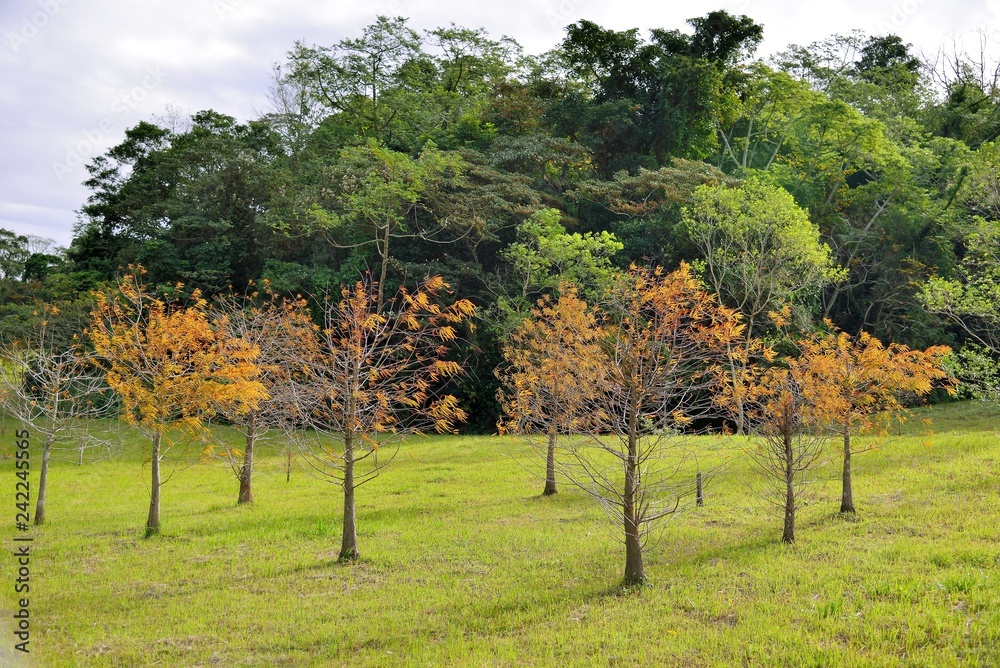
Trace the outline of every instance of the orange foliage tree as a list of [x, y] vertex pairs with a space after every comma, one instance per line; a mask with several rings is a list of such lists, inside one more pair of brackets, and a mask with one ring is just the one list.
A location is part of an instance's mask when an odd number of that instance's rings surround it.
[[293, 382], [293, 390], [317, 437], [330, 436], [342, 442], [342, 450], [329, 447], [320, 442], [304, 450], [305, 459], [319, 477], [341, 485], [344, 493], [343, 531], [340, 560], [349, 561], [358, 559], [355, 495], [357, 488], [377, 477], [398, 451], [399, 440], [395, 439], [395, 449], [386, 448], [383, 435], [416, 433], [431, 429], [439, 433], [447, 433], [467, 417], [454, 396], [439, 393], [440, 383], [462, 372], [459, 362], [447, 359], [458, 336], [458, 328], [475, 314], [473, 303], [463, 299], [444, 307], [437, 301], [449, 286], [439, 277], [428, 278], [413, 293], [403, 289], [380, 308], [380, 289], [370, 278], [342, 289], [339, 301], [326, 296], [322, 302], [323, 318], [316, 354], [302, 359], [311, 370], [303, 383]]
[[[902, 419], [904, 408], [899, 398], [906, 394], [920, 396], [928, 394], [933, 388], [934, 382], [946, 379], [948, 375], [941, 367], [943, 359], [951, 350], [946, 346], [933, 346], [923, 350], [912, 350], [903, 345], [892, 343], [884, 346], [878, 339], [863, 332], [856, 338], [845, 333], [835, 332], [806, 339], [798, 343], [802, 353], [814, 359], [813, 368], [819, 382], [834, 390], [825, 402], [826, 408], [843, 437], [843, 459], [841, 513], [855, 513], [852, 480], [852, 455], [861, 452], [852, 443], [852, 433], [883, 432], [893, 418]], [[953, 391], [950, 383], [944, 383], [947, 390]]]
[[222, 406], [221, 411], [244, 438], [245, 447], [241, 450], [225, 448], [221, 454], [236, 476], [239, 483], [237, 504], [253, 503], [252, 484], [257, 443], [273, 428], [292, 429], [300, 416], [290, 389], [292, 375], [303, 374], [300, 362], [303, 355], [307, 357], [316, 350], [315, 327], [304, 299], [284, 300], [271, 292], [261, 303], [256, 303], [259, 292], [248, 297], [233, 294], [223, 295], [215, 300], [211, 310], [213, 320], [232, 337], [260, 351], [256, 361], [260, 369], [259, 379], [268, 395], [255, 406], [235, 403]]
[[[748, 452], [754, 464], [764, 477], [763, 497], [777, 506], [784, 516], [782, 542], [791, 543], [795, 541], [795, 521], [802, 491], [809, 482], [809, 473], [821, 462], [826, 445], [832, 434], [830, 430], [830, 411], [836, 400], [836, 389], [819, 379], [816, 373], [817, 359], [806, 350], [795, 357], [786, 358], [772, 366], [764, 366], [774, 362], [773, 351], [764, 347], [761, 362], [747, 368], [736, 395], [728, 387], [716, 397], [718, 402], [732, 411], [740, 411], [746, 418], [752, 438]], [[732, 378], [726, 373], [727, 383]]]
[[175, 426], [195, 434], [204, 432], [204, 420], [234, 405], [239, 413], [256, 408], [267, 395], [259, 379], [260, 369], [255, 361], [260, 351], [252, 344], [230, 336], [224, 323], [211, 324], [206, 302], [196, 290], [186, 305], [169, 304], [151, 294], [141, 282], [142, 267], [132, 267], [115, 288], [97, 294], [90, 334], [108, 385], [121, 399], [123, 419], [151, 440], [151, 496], [146, 528], [147, 537], [160, 531], [160, 488], [166, 481], [161, 479], [161, 462], [173, 444], [166, 433]]
[[495, 373], [505, 386], [497, 393], [505, 416], [497, 425], [501, 433], [546, 435], [546, 469], [543, 496], [557, 494], [555, 453], [558, 436], [578, 432], [582, 427], [586, 398], [594, 393], [600, 384], [601, 330], [586, 303], [578, 297], [575, 287], [569, 284], [561, 284], [558, 300], [547, 297], [538, 301], [538, 305], [513, 333], [503, 352], [507, 367]]
[[633, 266], [603, 300], [598, 321], [602, 326], [600, 383], [582, 404], [587, 417], [584, 441], [571, 448], [567, 476], [598, 499], [615, 520], [623, 525], [626, 556], [624, 583], [627, 587], [645, 582], [642, 552], [651, 525], [675, 512], [688, 486], [677, 482], [676, 475], [687, 460], [691, 444], [687, 436], [695, 431], [694, 427], [719, 413], [713, 398], [730, 347], [744, 335], [738, 313], [718, 304], [714, 296], [703, 290], [685, 263], [670, 274]]

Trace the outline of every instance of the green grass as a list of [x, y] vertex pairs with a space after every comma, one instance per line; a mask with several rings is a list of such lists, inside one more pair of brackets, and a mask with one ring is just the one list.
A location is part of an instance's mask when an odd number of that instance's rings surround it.
[[[799, 518], [797, 545], [782, 546], [780, 519], [748, 486], [754, 475], [741, 462], [708, 485], [706, 506], [688, 509], [667, 523], [645, 555], [650, 586], [630, 592], [618, 591], [624, 558], [616, 530], [592, 500], [566, 486], [557, 497], [541, 498], [541, 482], [505, 453], [524, 453], [518, 443], [495, 437], [425, 437], [408, 442], [385, 474], [359, 490], [360, 564], [338, 565], [341, 490], [296, 470], [286, 484], [278, 455], [263, 458], [252, 508], [236, 507], [237, 482], [223, 467], [199, 464], [181, 472], [163, 489], [162, 534], [146, 541], [141, 535], [148, 503], [148, 473], [138, 438], [130, 436], [116, 459], [81, 466], [58, 462], [52, 468], [47, 524], [35, 533], [31, 579], [32, 658], [39, 666], [397, 666], [1000, 666], [1000, 452], [994, 415], [979, 405], [955, 404], [934, 409], [936, 435], [921, 435], [915, 420], [895, 439], [855, 460], [857, 518], [840, 517], [836, 463], [828, 465]], [[8, 621], [15, 602], [12, 559], [0, 561], [3, 616]], [[10, 518], [13, 522], [13, 463], [0, 461]], [[10, 421], [0, 451], [14, 444]], [[3, 530], [4, 546], [13, 549], [13, 530]]]

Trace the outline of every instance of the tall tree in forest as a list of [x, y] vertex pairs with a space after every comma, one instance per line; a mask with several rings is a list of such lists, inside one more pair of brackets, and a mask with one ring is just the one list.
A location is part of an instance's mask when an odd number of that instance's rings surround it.
[[557, 134], [577, 138], [592, 148], [599, 173], [606, 179], [623, 168], [633, 172], [637, 166], [652, 169], [664, 166], [670, 157], [704, 158], [716, 150], [715, 121], [722, 112], [724, 93], [738, 63], [753, 53], [763, 36], [762, 27], [745, 16], [734, 16], [722, 10], [688, 21], [694, 30], [692, 36], [676, 30], [652, 29], [648, 42], [641, 38], [638, 29], [614, 31], [583, 20], [569, 26], [561, 50], [569, 70], [585, 88], [583, 94], [573, 92], [550, 108]]
[[365, 27], [360, 37], [345, 39], [330, 47], [313, 46], [297, 43], [289, 55], [292, 62], [290, 76], [331, 112], [349, 135], [394, 145], [398, 139], [397, 118], [406, 111], [401, 94], [404, 66], [420, 58], [422, 37], [406, 25], [406, 18], [379, 16], [374, 24]]
[[285, 184], [274, 163], [283, 151], [278, 134], [262, 121], [238, 124], [234, 118], [209, 110], [194, 114], [186, 127], [168, 128], [144, 121], [126, 131], [125, 140], [88, 164], [90, 176], [85, 185], [92, 190], [67, 255], [77, 271], [89, 271], [106, 280], [113, 279], [121, 265], [144, 263], [153, 283], [185, 282], [211, 293], [225, 290], [229, 284], [242, 289], [261, 276], [271, 234], [263, 219], [275, 193]]
[[[377, 477], [394, 458], [398, 440], [386, 447], [386, 434], [403, 435], [430, 429], [446, 434], [467, 417], [454, 396], [440, 393], [440, 385], [463, 371], [460, 363], [447, 358], [462, 326], [476, 313], [470, 301], [461, 299], [445, 307], [437, 301], [448, 287], [440, 277], [430, 277], [412, 292], [403, 289], [382, 308], [379, 302], [380, 287], [371, 278], [341, 289], [340, 300], [326, 294], [321, 304], [323, 317], [317, 353], [302, 360], [311, 370], [301, 383], [292, 378], [301, 414], [306, 414], [319, 442], [303, 452], [315, 475], [340, 485], [344, 491], [342, 543], [339, 558], [343, 561], [356, 560], [359, 555], [356, 525], [356, 489]], [[323, 441], [338, 439], [343, 447], [336, 450]]]
[[0, 279], [15, 280], [20, 278], [24, 270], [24, 265], [30, 255], [28, 248], [28, 237], [0, 227]]
[[734, 188], [723, 186], [701, 186], [695, 191], [694, 204], [685, 212], [684, 228], [701, 252], [700, 264], [706, 281], [714, 290], [723, 304], [738, 309], [745, 317], [748, 338], [768, 312], [778, 310], [783, 304], [794, 304], [801, 308], [817, 297], [820, 288], [844, 276], [836, 267], [829, 247], [820, 240], [820, 231], [789, 193], [762, 176], [752, 176]]
[[526, 307], [532, 298], [565, 282], [573, 284], [589, 298], [597, 297], [611, 283], [618, 272], [610, 260], [624, 247], [612, 233], [605, 231], [598, 233], [568, 233], [560, 222], [561, 212], [555, 209], [541, 209], [518, 226], [518, 238], [501, 253], [511, 264], [520, 294], [513, 298]]
[[[740, 390], [749, 365], [760, 351], [754, 336], [763, 326], [763, 316], [784, 306], [793, 305], [801, 322], [810, 318], [809, 309], [823, 286], [843, 277], [843, 273], [835, 267], [830, 248], [820, 241], [819, 228], [809, 220], [807, 212], [798, 206], [790, 194], [760, 174], [748, 178], [737, 187], [701, 185], [695, 192], [693, 205], [684, 211], [682, 228], [700, 251], [702, 257], [695, 263], [721, 304], [736, 308], [745, 317], [745, 339], [731, 350], [730, 376], [734, 401], [746, 393]], [[744, 416], [737, 402], [733, 415], [740, 433], [745, 429]]]
[[577, 297], [576, 289], [570, 284], [563, 283], [557, 300], [545, 296], [513, 333], [503, 352], [506, 368], [497, 370], [497, 377], [505, 384], [498, 397], [506, 417], [497, 425], [501, 433], [525, 434], [535, 446], [534, 434], [545, 434], [545, 480], [543, 496], [557, 494], [556, 471], [556, 439], [581, 432], [587, 417], [583, 410], [588, 396], [600, 386], [600, 341], [602, 333], [586, 303]]
[[151, 496], [146, 528], [147, 538], [160, 531], [160, 488], [167, 480], [161, 479], [161, 463], [173, 444], [168, 433], [175, 426], [191, 434], [200, 434], [205, 430], [204, 421], [224, 408], [232, 407], [238, 413], [255, 409], [268, 394], [259, 380], [260, 368], [255, 361], [260, 352], [253, 344], [231, 337], [224, 322], [213, 324], [208, 315], [206, 302], [196, 289], [187, 305], [165, 303], [142, 284], [142, 267], [130, 267], [129, 271], [114, 288], [98, 294], [90, 332], [90, 337], [109, 386], [120, 397], [123, 419], [144, 434], [151, 442]]
[[379, 263], [378, 308], [385, 303], [384, 286], [387, 278], [393, 240], [413, 238], [446, 243], [462, 236], [456, 221], [432, 219], [431, 224], [422, 224], [420, 213], [423, 198], [429, 189], [449, 180], [454, 181], [460, 174], [463, 162], [458, 156], [439, 151], [430, 141], [416, 159], [392, 150], [373, 140], [364, 145], [346, 148], [341, 153], [335, 176], [338, 190], [330, 212], [317, 206], [312, 210], [315, 223], [334, 246], [354, 248], [374, 245]]

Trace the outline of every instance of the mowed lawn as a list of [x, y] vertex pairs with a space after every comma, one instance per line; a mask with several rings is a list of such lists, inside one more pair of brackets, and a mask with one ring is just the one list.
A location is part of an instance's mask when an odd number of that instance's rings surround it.
[[[143, 465], [143, 442], [128, 434], [116, 458], [77, 467], [70, 456], [52, 466], [46, 526], [33, 531], [30, 602], [32, 666], [883, 666], [1000, 666], [1000, 412], [977, 404], [956, 404], [931, 410], [936, 434], [921, 434], [916, 420], [883, 447], [855, 458], [857, 519], [840, 517], [837, 462], [824, 466], [799, 519], [797, 545], [780, 545], [781, 516], [748, 485], [756, 476], [741, 459], [707, 485], [704, 507], [686, 506], [665, 525], [644, 553], [651, 585], [627, 593], [617, 589], [625, 560], [617, 529], [593, 500], [565, 485], [556, 497], [540, 498], [542, 482], [523, 466], [531, 450], [515, 440], [497, 437], [422, 437], [407, 441], [386, 473], [359, 490], [360, 564], [339, 565], [341, 489], [294, 468], [287, 483], [276, 447], [262, 456], [253, 507], [236, 507], [237, 484], [230, 471], [217, 464], [195, 464], [178, 472], [163, 489], [162, 536], [141, 538], [148, 505], [148, 465]], [[0, 461], [8, 517], [1, 534], [8, 551], [14, 548], [14, 462]], [[6, 625], [15, 606], [13, 559], [6, 558], [0, 570]], [[9, 457], [15, 437], [9, 420], [0, 447]], [[32, 481], [36, 485], [40, 459], [34, 451]], [[14, 643], [5, 628], [3, 646]]]

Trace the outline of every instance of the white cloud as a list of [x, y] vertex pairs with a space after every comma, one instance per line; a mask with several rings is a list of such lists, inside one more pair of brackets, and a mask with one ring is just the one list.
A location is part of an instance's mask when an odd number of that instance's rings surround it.
[[[583, 17], [612, 28], [685, 28], [684, 20], [721, 7], [735, 13], [745, 13], [765, 25], [764, 51], [777, 51], [792, 43], [804, 44], [856, 28], [875, 35], [890, 27], [917, 48], [930, 53], [954, 34], [973, 33], [980, 25], [998, 25], [998, 4], [989, 0], [968, 0], [959, 7], [925, 0], [830, 0], [818, 3], [751, 0], [693, 0], [683, 3], [619, 0], [512, 0], [480, 4], [465, 0], [393, 0], [320, 2], [301, 0], [146, 0], [140, 3], [111, 0], [3, 0], [0, 4], [0, 214], [0, 226], [68, 242], [75, 215], [89, 193], [79, 184], [87, 175], [81, 163], [60, 177], [53, 165], [64, 164], [71, 155], [87, 161], [120, 141], [127, 128], [163, 112], [167, 103], [190, 112], [211, 108], [246, 120], [265, 106], [264, 95], [272, 63], [282, 61], [296, 39], [326, 45], [357, 34], [379, 14], [409, 16], [414, 28], [427, 29], [450, 23], [488, 29], [494, 36], [511, 35], [531, 53], [552, 49], [564, 35], [564, 26]], [[150, 71], [163, 71], [162, 80], [151, 86]]]

